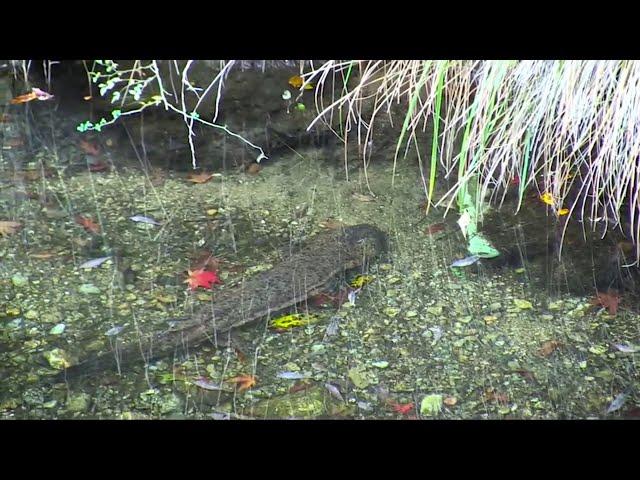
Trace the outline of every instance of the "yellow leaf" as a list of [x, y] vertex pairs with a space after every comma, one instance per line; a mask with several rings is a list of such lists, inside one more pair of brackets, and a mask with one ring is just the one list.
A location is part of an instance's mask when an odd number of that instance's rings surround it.
[[568, 214], [569, 213], [569, 209], [565, 208], [563, 208], [558, 211], [558, 215], [563, 216]]
[[370, 275], [358, 275], [351, 281], [350, 285], [354, 288], [360, 288], [365, 285], [373, 281], [374, 277]]
[[[290, 85], [294, 88], [298, 89], [303, 85], [304, 81], [305, 80], [301, 77], [302, 76], [296, 75], [289, 78], [288, 83]], [[312, 90], [315, 86], [311, 83], [307, 83], [304, 87], [305, 90]]]
[[541, 201], [548, 205], [552, 205], [554, 204], [554, 200], [552, 194], [548, 192], [546, 192], [540, 196]]
[[294, 88], [300, 88], [304, 82], [304, 80], [299, 75], [295, 75], [291, 77], [290, 77], [288, 81], [288, 84], [292, 86]]
[[288, 314], [290, 315], [285, 315], [272, 320], [269, 325], [273, 328], [285, 330], [284, 329], [306, 325], [310, 323], [317, 318], [315, 315], [293, 314]]

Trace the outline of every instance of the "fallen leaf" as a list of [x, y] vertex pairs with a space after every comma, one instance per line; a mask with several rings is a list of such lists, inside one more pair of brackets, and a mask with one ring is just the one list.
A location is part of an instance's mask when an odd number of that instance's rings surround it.
[[610, 291], [606, 292], [597, 292], [595, 297], [591, 299], [590, 303], [593, 305], [605, 307], [610, 315], [616, 315], [620, 300], [620, 295], [614, 291]]
[[238, 387], [238, 391], [242, 391], [247, 389], [257, 384], [257, 377], [250, 375], [241, 375], [226, 380], [226, 382], [231, 383], [235, 383]]
[[0, 236], [6, 236], [10, 235], [15, 234], [22, 225], [20, 222], [10, 221], [0, 221]]
[[415, 407], [414, 403], [412, 402], [407, 403], [403, 404], [397, 403], [389, 399], [388, 403], [396, 413], [399, 413], [403, 415], [406, 415], [412, 411]]
[[546, 357], [550, 356], [555, 350], [559, 349], [562, 345], [562, 343], [558, 341], [551, 340], [549, 341], [545, 341], [542, 345], [538, 352], [539, 355]]
[[246, 173], [254, 175], [258, 174], [261, 170], [262, 168], [259, 164], [255, 163], [251, 163], [246, 169]]
[[425, 230], [424, 233], [426, 234], [433, 235], [444, 230], [447, 224], [441, 223], [430, 224]]
[[621, 393], [615, 397], [608, 407], [606, 411], [606, 414], [612, 413], [618, 410], [623, 406], [626, 401], [627, 395], [625, 392]]
[[[299, 75], [295, 75], [291, 77], [290, 77], [288, 81], [288, 84], [292, 86], [294, 88], [298, 89], [303, 85], [304, 81], [304, 79]], [[307, 83], [304, 88], [306, 90], [310, 90], [314, 88], [313, 84], [311, 83]]]
[[502, 405], [506, 405], [508, 403], [509, 399], [508, 395], [505, 393], [497, 391], [493, 389], [486, 389], [483, 395], [486, 402], [495, 402]]
[[51, 94], [38, 88], [34, 87], [33, 89], [32, 87], [32, 93], [35, 94], [36, 98], [41, 101], [49, 100], [50, 99], [55, 97]]
[[246, 356], [239, 348], [235, 347], [234, 346], [234, 351], [237, 357], [240, 362], [245, 363], [246, 361]]
[[535, 382], [536, 381], [535, 377], [533, 373], [527, 370], [523, 369], [518, 369], [513, 372], [519, 375], [525, 379], [529, 381]]
[[37, 259], [48, 259], [58, 255], [57, 254], [56, 252], [48, 251], [42, 251], [44, 252], [33, 253], [29, 255], [31, 257]]
[[561, 216], [567, 215], [570, 211], [570, 210], [566, 208], [563, 208], [558, 210], [558, 215]]
[[109, 169], [109, 165], [103, 162], [102, 160], [99, 160], [95, 162], [90, 164], [89, 163], [88, 170], [91, 172], [99, 172], [104, 171]]
[[551, 193], [547, 192], [545, 193], [544, 193], [540, 196], [540, 200], [544, 203], [551, 206], [555, 204], [554, 199]]
[[197, 174], [191, 173], [187, 176], [187, 180], [193, 183], [200, 184], [206, 183], [211, 180], [212, 177], [213, 179], [214, 174], [210, 173], [202, 172]]
[[80, 140], [78, 144], [79, 148], [85, 153], [89, 155], [99, 155], [100, 151], [98, 147], [94, 144], [90, 142], [84, 140]]
[[309, 388], [313, 386], [313, 381], [308, 379], [304, 379], [304, 380], [297, 381], [288, 391], [290, 394], [299, 392], [304, 390], [308, 390]]
[[97, 234], [100, 232], [100, 228], [98, 224], [97, 224], [92, 220], [90, 218], [79, 215], [75, 216], [75, 222], [84, 227], [88, 231], [92, 233]]
[[458, 401], [456, 397], [450, 396], [443, 398], [443, 404], [447, 406], [451, 407], [456, 405]]
[[353, 198], [358, 201], [363, 202], [371, 202], [375, 201], [375, 198], [369, 195], [361, 194], [356, 192], [352, 194], [352, 198]]
[[9, 147], [19, 147], [24, 145], [24, 139], [21, 137], [8, 137], [10, 138], [6, 138], [4, 142], [4, 146]]
[[12, 104], [17, 104], [29, 102], [38, 98], [36, 94], [32, 91], [32, 92], [18, 96], [14, 98], [9, 102]]
[[183, 283], [189, 283], [189, 290], [194, 290], [200, 287], [208, 289], [212, 289], [214, 283], [218, 284], [222, 283], [215, 272], [207, 271], [203, 269], [196, 270], [188, 270], [188, 279]]

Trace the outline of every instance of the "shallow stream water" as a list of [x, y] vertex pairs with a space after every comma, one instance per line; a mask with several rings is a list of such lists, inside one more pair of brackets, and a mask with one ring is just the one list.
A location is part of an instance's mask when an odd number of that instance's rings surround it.
[[[392, 147], [378, 149], [366, 169], [354, 154], [345, 163], [343, 147], [310, 145], [281, 150], [252, 171], [237, 160], [215, 151], [203, 163], [206, 173], [217, 174], [200, 184], [193, 181], [188, 150], [176, 148], [166, 163], [166, 147], [146, 143], [147, 158], [131, 145], [127, 131], [115, 125], [98, 134], [79, 134], [75, 127], [86, 118], [86, 109], [45, 105], [17, 105], [6, 109], [2, 122], [2, 155], [0, 159], [0, 221], [19, 223], [0, 236], [0, 418], [96, 418], [137, 419], [170, 418], [533, 419], [634, 417], [639, 415], [636, 358], [640, 337], [633, 295], [624, 296], [615, 314], [594, 301], [594, 277], [607, 266], [609, 244], [575, 226], [568, 230], [561, 262], [549, 246], [556, 235], [556, 225], [534, 192], [517, 216], [512, 202], [488, 213], [483, 230], [511, 261], [478, 263], [464, 268], [450, 268], [452, 262], [468, 255], [454, 213], [432, 208], [426, 216], [418, 163], [408, 158], [393, 166], [394, 138], [373, 140]], [[270, 269], [291, 251], [327, 228], [363, 223], [373, 224], [388, 234], [390, 250], [371, 264], [367, 272], [348, 272], [338, 290], [364, 273], [372, 277], [351, 300], [338, 305], [331, 298], [304, 302], [294, 310], [316, 315], [308, 324], [275, 330], [266, 318], [242, 328], [234, 345], [198, 348], [185, 357], [167, 358], [121, 373], [105, 372], [72, 384], [46, 382], [65, 365], [117, 347], [127, 335], [167, 328], [170, 322], [203, 308], [246, 276]], [[203, 267], [215, 270], [223, 284], [189, 291], [186, 271]], [[163, 135], [162, 120], [144, 124], [148, 139]], [[96, 267], [80, 268], [86, 261], [110, 257]], [[160, 225], [130, 220], [134, 215], [152, 219]], [[251, 386], [232, 380], [254, 376]], [[128, 120], [129, 131], [142, 128], [135, 120]]]

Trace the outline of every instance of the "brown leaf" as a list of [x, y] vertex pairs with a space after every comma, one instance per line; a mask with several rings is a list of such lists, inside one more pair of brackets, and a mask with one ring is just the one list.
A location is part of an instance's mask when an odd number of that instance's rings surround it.
[[19, 147], [24, 145], [24, 138], [20, 137], [9, 137], [11, 138], [6, 138], [4, 142], [4, 145], [8, 147]]
[[9, 102], [12, 104], [16, 104], [25, 103], [34, 100], [38, 98], [36, 93], [32, 91], [32, 92], [22, 95], [18, 96], [14, 98]]
[[238, 391], [242, 391], [247, 389], [257, 384], [257, 377], [250, 375], [241, 375], [226, 380], [226, 382], [233, 383], [237, 384], [239, 386]]
[[523, 369], [518, 369], [513, 372], [517, 374], [529, 381], [535, 382], [536, 381], [535, 377], [533, 373], [527, 370]]
[[94, 144], [90, 142], [84, 140], [80, 140], [78, 144], [79, 148], [85, 153], [89, 155], [99, 155], [100, 151], [98, 147]]
[[456, 405], [458, 401], [456, 397], [450, 396], [448, 396], [443, 399], [443, 403], [447, 406], [451, 407]]
[[100, 229], [99, 225], [89, 218], [79, 215], [75, 217], [76, 223], [84, 227], [88, 231], [95, 234], [99, 233]]
[[595, 297], [591, 299], [590, 303], [593, 305], [605, 307], [607, 311], [610, 315], [616, 315], [620, 300], [620, 295], [616, 292], [612, 290], [605, 293], [603, 292], [597, 292]]
[[486, 389], [483, 395], [486, 402], [495, 402], [501, 405], [506, 405], [510, 399], [506, 393], [497, 391], [493, 389]]
[[296, 382], [289, 390], [290, 395], [291, 394], [296, 393], [300, 391], [307, 390], [311, 387], [313, 386], [313, 381], [308, 379], [304, 379], [306, 380], [301, 380]]
[[105, 163], [101, 160], [99, 160], [94, 163], [90, 164], [89, 163], [88, 170], [91, 172], [99, 172], [104, 171], [109, 169], [109, 165]]
[[562, 343], [554, 340], [550, 340], [543, 343], [541, 347], [538, 351], [538, 354], [544, 357], [550, 356], [553, 352], [561, 347]]
[[212, 179], [214, 174], [212, 173], [211, 173], [202, 172], [197, 174], [191, 173], [187, 176], [187, 180], [193, 183], [200, 184], [206, 183]]
[[54, 257], [58, 255], [56, 252], [50, 251], [43, 251], [41, 252], [33, 253], [29, 255], [31, 257], [37, 259], [48, 259]]
[[444, 230], [447, 224], [443, 223], [436, 223], [428, 226], [425, 230], [425, 234], [433, 235]]
[[258, 174], [261, 170], [262, 168], [259, 164], [255, 163], [250, 163], [246, 169], [246, 173], [254, 175]]
[[17, 231], [22, 225], [20, 222], [10, 221], [0, 221], [0, 236], [6, 236], [11, 235], [16, 233]]

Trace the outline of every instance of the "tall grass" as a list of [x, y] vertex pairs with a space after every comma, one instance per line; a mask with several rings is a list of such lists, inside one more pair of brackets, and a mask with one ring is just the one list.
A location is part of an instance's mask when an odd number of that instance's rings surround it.
[[[449, 206], [463, 194], [469, 181], [477, 181], [478, 197], [502, 204], [507, 190], [515, 178], [519, 180], [517, 212], [527, 188], [550, 194], [553, 199], [552, 213], [568, 207], [571, 217], [594, 227], [596, 221], [604, 222], [605, 229], [618, 226], [622, 218], [628, 219], [628, 233], [637, 246], [640, 235], [640, 207], [638, 182], [640, 173], [640, 63], [632, 61], [410, 61], [328, 61], [305, 76], [318, 84], [316, 101], [319, 113], [315, 121], [331, 121], [334, 109], [341, 112], [344, 132], [356, 135], [366, 157], [373, 129], [381, 112], [391, 115], [393, 105], [400, 103], [407, 107], [394, 161], [394, 165], [428, 128], [434, 131], [428, 161], [431, 166], [428, 180], [422, 179], [429, 202]], [[347, 72], [358, 72], [353, 80], [335, 95], [329, 103], [323, 102], [324, 83]], [[457, 171], [457, 184], [438, 199], [434, 198], [435, 173], [448, 176]]]

